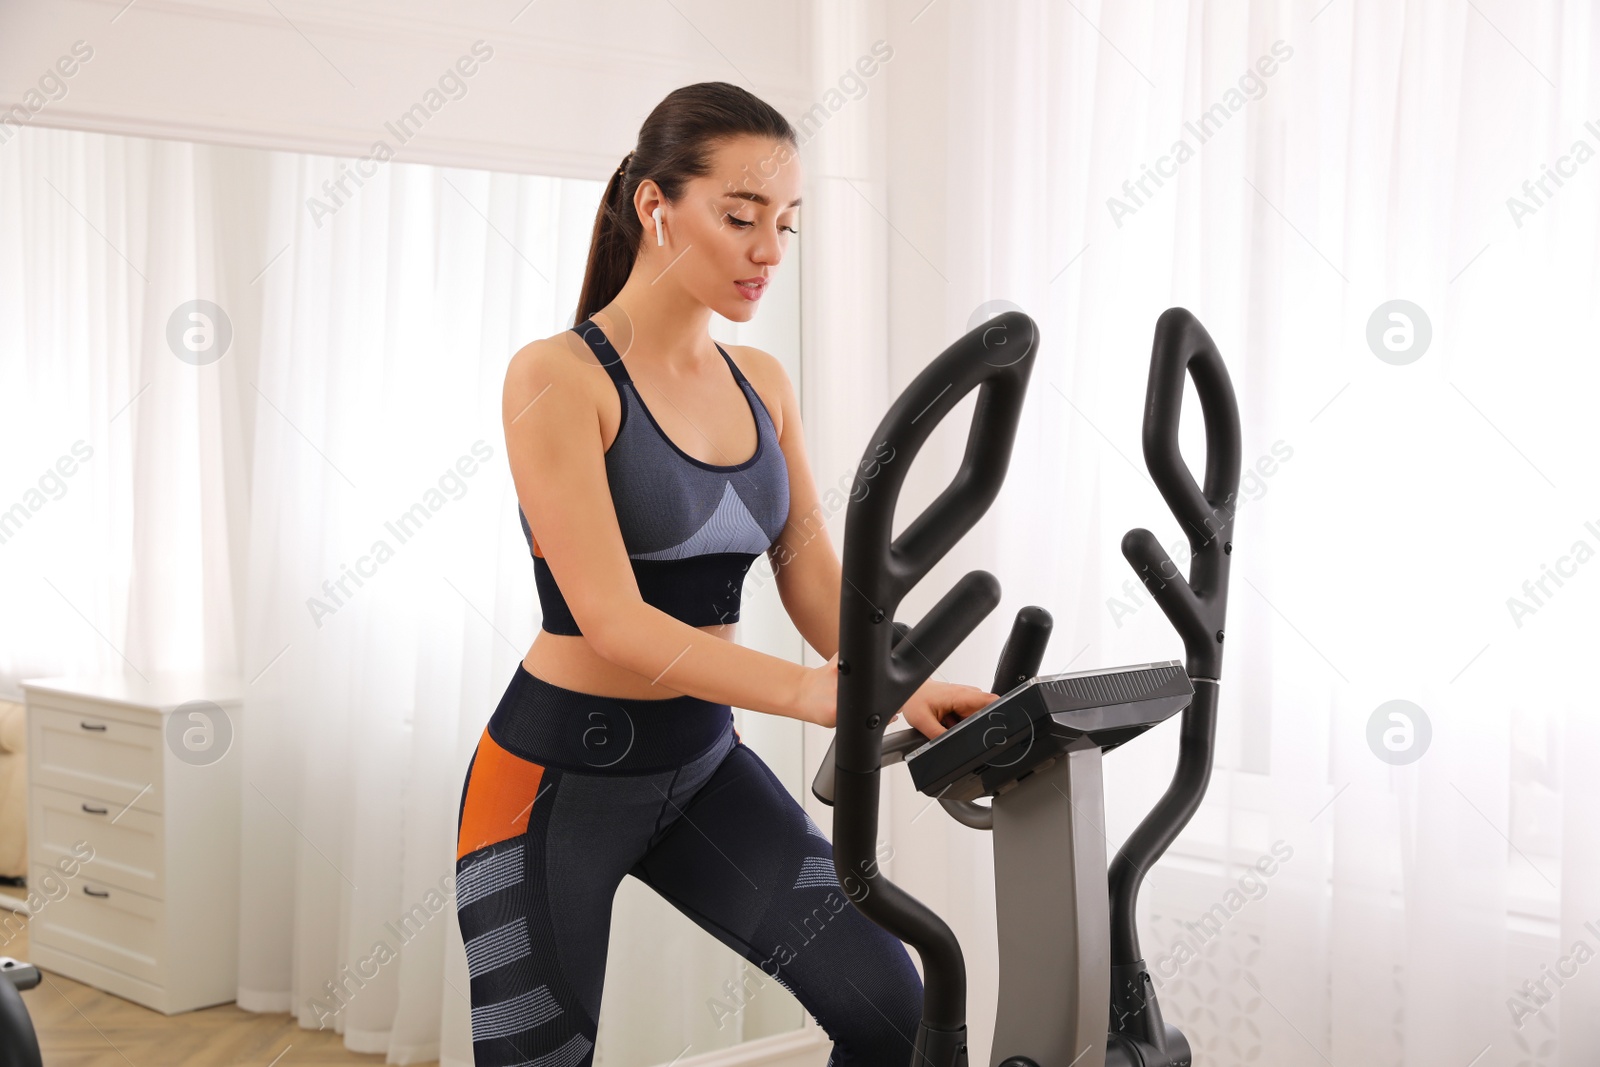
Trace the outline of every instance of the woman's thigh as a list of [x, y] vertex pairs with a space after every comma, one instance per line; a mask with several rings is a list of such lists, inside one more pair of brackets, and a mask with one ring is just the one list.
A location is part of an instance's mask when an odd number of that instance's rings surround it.
[[540, 765], [504, 750], [486, 732], [479, 744], [465, 784], [458, 835], [457, 908], [468, 962], [476, 1065], [480, 1067], [547, 1062], [554, 1067], [581, 1067], [590, 1063], [598, 1026], [614, 895], [622, 878], [646, 851], [661, 822], [678, 771], [628, 776], [580, 774]]
[[835, 875], [831, 844], [766, 764], [740, 742], [686, 802], [674, 803], [666, 817], [671, 823], [631, 872], [763, 972], [760, 981], [774, 980], [791, 991], [836, 1043], [830, 1066], [908, 1064], [921, 1011], [922, 985], [903, 943], [856, 911]]

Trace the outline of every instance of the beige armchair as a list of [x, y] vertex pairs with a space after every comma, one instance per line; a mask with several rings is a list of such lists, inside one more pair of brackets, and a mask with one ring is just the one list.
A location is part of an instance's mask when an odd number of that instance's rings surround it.
[[25, 711], [23, 704], [0, 700], [0, 877], [14, 878], [25, 876], [27, 863], [27, 821], [28, 807], [26, 761], [26, 745], [27, 729]]

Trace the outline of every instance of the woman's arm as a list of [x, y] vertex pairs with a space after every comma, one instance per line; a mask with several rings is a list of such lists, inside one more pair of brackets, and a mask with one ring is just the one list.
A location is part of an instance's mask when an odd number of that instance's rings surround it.
[[801, 665], [742, 646], [682, 622], [642, 601], [623, 540], [607, 480], [597, 389], [611, 386], [602, 367], [578, 358], [557, 339], [532, 343], [511, 358], [503, 393], [503, 416], [509, 460], [517, 495], [538, 544], [584, 636], [600, 656], [673, 691], [772, 714], [805, 719], [802, 683], [810, 671]]
[[[848, 505], [848, 497], [821, 501], [806, 453], [798, 401], [783, 365], [766, 353], [746, 348], [753, 356], [747, 366], [760, 366], [764, 381], [780, 400], [781, 422], [778, 435], [787, 461], [790, 484], [790, 515], [778, 541], [768, 550], [782, 601], [795, 624], [810, 646], [830, 662], [838, 654], [842, 564], [827, 531], [828, 507], [836, 511]], [[929, 678], [889, 721], [904, 715], [907, 722], [932, 739], [949, 726], [998, 698], [995, 694], [974, 686]], [[892, 461], [892, 451], [877, 450], [873, 464]], [[861, 468], [868, 479], [876, 474], [876, 467]]]
[[842, 565], [826, 526], [827, 513], [820, 500], [806, 450], [798, 400], [784, 366], [769, 354], [746, 348], [760, 358], [762, 378], [779, 400], [779, 440], [787, 465], [790, 494], [789, 517], [777, 541], [767, 550], [782, 603], [805, 641], [825, 660], [838, 652]]

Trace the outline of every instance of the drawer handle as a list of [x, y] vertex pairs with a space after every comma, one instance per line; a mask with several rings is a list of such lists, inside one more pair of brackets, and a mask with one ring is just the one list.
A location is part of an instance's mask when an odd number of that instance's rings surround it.
[[93, 724], [86, 722], [80, 721], [80, 726], [84, 731], [105, 732], [108, 728], [107, 724]]
[[98, 891], [93, 889], [86, 885], [83, 888], [83, 892], [87, 895], [97, 898], [109, 898], [110, 894], [108, 891]]
[[83, 811], [90, 814], [97, 815], [104, 815], [108, 814], [108, 809], [103, 807], [92, 807], [86, 803], [81, 805]]

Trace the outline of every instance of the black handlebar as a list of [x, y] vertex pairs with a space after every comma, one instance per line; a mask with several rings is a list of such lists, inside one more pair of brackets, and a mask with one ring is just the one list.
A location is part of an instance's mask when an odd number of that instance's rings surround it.
[[[831, 807], [834, 803], [837, 733], [826, 750], [812, 784], [813, 795], [821, 802]], [[907, 729], [898, 734], [899, 741], [894, 737], [884, 738], [880, 752], [880, 766], [887, 766], [900, 760], [926, 739], [916, 729]], [[904, 623], [896, 620], [893, 624], [894, 634], [893, 640], [896, 645], [905, 639], [911, 628]]]
[[[1028, 315], [1014, 310], [995, 317], [957, 340], [920, 372], [883, 418], [853, 482], [844, 543], [834, 789], [834, 855], [836, 872], [858, 910], [918, 950], [924, 970], [924, 1008], [912, 1062], [953, 1063], [965, 1039], [966, 974], [957, 937], [937, 915], [882, 875], [876, 853], [882, 733], [890, 718], [1000, 601], [999, 583], [992, 574], [978, 569], [962, 577], [900, 641], [894, 641], [893, 616], [902, 599], [979, 520], [998, 495], [1007, 469], [1038, 344], [1037, 326]], [[911, 463], [937, 424], [974, 388], [980, 388], [961, 464], [952, 480], [931, 505], [891, 541], [895, 508]]]
[[[1153, 480], [1186, 533], [1191, 551], [1190, 576], [1186, 581], [1149, 530], [1132, 529], [1122, 540], [1122, 552], [1184, 640], [1190, 677], [1219, 678], [1233, 526], [1241, 460], [1241, 431], [1237, 406], [1227, 369], [1206, 330], [1188, 310], [1174, 307], [1163, 313], [1156, 324], [1142, 435], [1144, 456]], [[1186, 374], [1193, 378], [1203, 414], [1207, 447], [1203, 493], [1181, 455], [1178, 437]]]
[[[1151, 476], [1187, 535], [1192, 557], [1187, 581], [1147, 529], [1133, 529], [1122, 540], [1122, 551], [1182, 638], [1196, 697], [1183, 712], [1175, 776], [1159, 801], [1129, 836], [1109, 865], [1113, 1032], [1165, 1052], [1176, 1031], [1165, 1024], [1139, 946], [1135, 917], [1137, 895], [1144, 876], [1189, 822], [1207, 790], [1212, 765], [1229, 572], [1242, 449], [1239, 414], [1228, 372], [1210, 336], [1190, 311], [1175, 307], [1162, 314], [1156, 325], [1143, 424], [1143, 450]], [[1193, 378], [1202, 409], [1207, 446], [1203, 493], [1180, 454], [1178, 437], [1186, 374]]]

